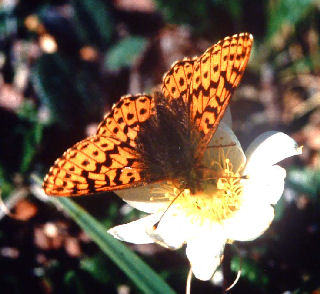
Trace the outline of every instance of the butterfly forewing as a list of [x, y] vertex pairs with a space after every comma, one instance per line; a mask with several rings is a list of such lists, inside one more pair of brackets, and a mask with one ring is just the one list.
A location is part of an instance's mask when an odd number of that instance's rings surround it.
[[199, 154], [203, 153], [200, 149], [205, 148], [213, 135], [230, 101], [231, 96], [234, 90], [238, 86], [249, 59], [253, 39], [250, 33], [242, 33], [228, 37], [209, 48], [204, 54], [197, 58], [189, 59], [177, 62], [173, 65], [169, 72], [164, 75], [162, 90], [165, 97], [170, 100], [182, 98], [188, 107], [190, 114], [191, 125], [195, 127], [200, 133], [201, 141], [199, 145]]
[[139, 185], [144, 183], [143, 172], [139, 163], [138, 157], [135, 151], [135, 138], [139, 129], [140, 124], [149, 118], [153, 113], [153, 99], [145, 95], [139, 95], [135, 96], [125, 96], [114, 106], [110, 113], [106, 115], [99, 127], [96, 135], [85, 139], [67, 150], [55, 163], [51, 168], [45, 179], [43, 186], [46, 194], [51, 195], [69, 196], [74, 195], [82, 195], [102, 191], [106, 191], [125, 188]]
[[247, 33], [242, 33], [231, 37], [227, 37], [210, 48], [194, 62], [194, 70], [192, 80], [189, 89], [189, 95], [191, 119], [193, 123], [199, 131], [202, 138], [199, 148], [205, 148], [210, 140], [216, 129], [230, 101], [231, 96], [234, 90], [238, 85], [243, 74], [249, 58], [253, 40], [252, 36]]

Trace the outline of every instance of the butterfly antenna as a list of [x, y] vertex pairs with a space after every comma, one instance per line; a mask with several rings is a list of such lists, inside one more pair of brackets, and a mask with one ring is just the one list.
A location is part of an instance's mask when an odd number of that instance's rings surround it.
[[191, 288], [192, 272], [192, 268], [190, 265], [190, 267], [187, 278], [186, 285], [186, 292], [184, 293], [189, 294], [191, 293]]
[[153, 229], [156, 230], [160, 222], [165, 214], [176, 200], [181, 194], [182, 194], [183, 190], [179, 192], [177, 196], [175, 196], [175, 197], [168, 206], [163, 213], [158, 221], [153, 225]]
[[234, 142], [227, 144], [212, 145], [208, 146], [206, 147], [208, 148], [221, 148], [232, 147], [236, 146], [236, 143], [232, 143]]
[[242, 268], [242, 258], [239, 250], [238, 247], [234, 246], [234, 247], [236, 250], [238, 254], [239, 258], [239, 268], [237, 272], [236, 278], [235, 279], [229, 287], [225, 289], [225, 292], [227, 292], [233, 288], [237, 283], [239, 280], [241, 276]]
[[220, 178], [227, 179], [248, 179], [250, 178], [246, 175], [242, 175], [244, 176], [221, 176], [206, 178], [206, 180], [215, 180]]

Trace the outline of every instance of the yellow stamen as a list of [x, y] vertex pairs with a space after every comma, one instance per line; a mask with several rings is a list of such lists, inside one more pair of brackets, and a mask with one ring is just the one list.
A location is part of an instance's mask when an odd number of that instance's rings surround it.
[[[226, 156], [223, 149], [219, 147], [218, 160], [210, 162], [210, 166], [213, 170], [214, 176], [208, 183], [204, 183], [204, 187], [203, 191], [192, 194], [189, 189], [185, 189], [182, 191], [169, 184], [163, 186], [162, 189], [152, 192], [157, 194], [162, 192], [163, 199], [168, 199], [169, 203], [174, 200], [169, 210], [172, 209], [177, 209], [191, 219], [192, 222], [197, 222], [201, 224], [205, 221], [209, 221], [219, 223], [228, 218], [232, 217], [235, 212], [240, 208], [242, 200], [242, 193], [243, 189], [242, 182], [242, 178], [240, 172], [240, 168], [234, 172], [232, 162]], [[206, 179], [198, 179], [204, 181]]]

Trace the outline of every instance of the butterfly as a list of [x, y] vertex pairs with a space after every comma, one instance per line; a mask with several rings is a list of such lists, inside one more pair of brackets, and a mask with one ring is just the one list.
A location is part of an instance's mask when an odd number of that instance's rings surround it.
[[161, 90], [157, 91], [152, 95], [140, 94], [123, 96], [106, 115], [98, 127], [96, 134], [77, 143], [56, 160], [44, 179], [43, 188], [47, 195], [66, 196], [75, 196], [135, 187], [163, 181], [174, 181], [179, 187], [188, 188], [192, 191], [201, 190], [201, 180], [204, 176], [202, 161], [203, 155], [223, 116], [229, 103], [234, 90], [240, 82], [249, 59], [253, 41], [252, 35], [248, 33], [241, 33], [223, 39], [206, 50], [201, 56], [190, 59], [186, 58], [173, 64], [170, 70], [164, 75]]

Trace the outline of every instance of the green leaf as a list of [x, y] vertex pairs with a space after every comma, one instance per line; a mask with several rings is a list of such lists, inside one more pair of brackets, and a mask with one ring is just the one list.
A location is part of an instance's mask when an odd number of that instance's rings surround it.
[[9, 194], [13, 191], [14, 187], [13, 183], [9, 180], [10, 178], [7, 174], [5, 168], [3, 168], [0, 164], [0, 181], [1, 195], [2, 199], [6, 199]]
[[34, 87], [42, 102], [44, 104], [50, 108], [53, 121], [60, 122], [62, 126], [66, 124], [68, 125], [72, 124], [72, 118], [69, 116], [72, 110], [76, 113], [80, 111], [79, 107], [76, 102], [77, 98], [74, 89], [74, 76], [71, 69], [70, 61], [65, 60], [60, 54], [45, 54], [40, 57], [34, 67], [32, 73], [32, 79]]
[[291, 187], [297, 191], [301, 193], [305, 193], [312, 197], [316, 199], [320, 190], [320, 170], [318, 169], [314, 169], [306, 168], [302, 169], [298, 168], [291, 168], [288, 173], [286, 183], [287, 181], [287, 185]]
[[31, 122], [37, 122], [38, 120], [38, 115], [37, 110], [35, 105], [32, 101], [28, 100], [24, 100], [17, 112], [17, 116], [21, 119], [23, 120], [27, 120]]
[[20, 167], [20, 172], [25, 173], [28, 169], [37, 151], [37, 147], [39, 144], [42, 138], [43, 130], [44, 126], [40, 123], [35, 123], [33, 127], [26, 132], [24, 136], [23, 147], [23, 156], [22, 161]]
[[83, 287], [82, 282], [81, 280], [75, 271], [71, 270], [67, 272], [64, 277], [64, 281], [67, 286], [72, 292], [73, 293], [81, 294], [85, 294], [84, 285]]
[[65, 57], [64, 55], [56, 53], [57, 54], [46, 54], [41, 56], [37, 61], [32, 72], [32, 80], [36, 91], [42, 103], [49, 107], [51, 112], [53, 121], [60, 124], [61, 127], [66, 128], [74, 126], [83, 126], [87, 123], [93, 121], [100, 116], [103, 108], [101, 94], [97, 79], [98, 74], [94, 71], [89, 71], [81, 61], [76, 58]]
[[75, 221], [90, 237], [101, 249], [106, 254], [120, 267], [123, 272], [127, 274], [129, 278], [133, 281], [140, 290], [145, 293], [168, 293], [166, 294], [175, 293], [155, 272], [134, 253], [128, 249], [125, 245], [108, 234], [106, 228], [90, 215], [81, 207], [69, 198], [60, 197], [62, 198], [52, 198], [52, 201], [63, 207], [64, 211], [74, 219]]
[[[226, 11], [230, 13], [232, 19], [239, 21], [243, 15], [243, 9], [245, 9], [245, 5], [244, 4], [238, 1], [230, 0], [223, 0], [225, 1], [221, 1], [221, 5], [223, 6]], [[219, 3], [219, 1], [214, 1], [217, 3]]]
[[203, 1], [183, 0], [169, 1], [171, 0], [156, 0], [158, 7], [162, 10], [165, 17], [170, 23], [182, 24], [191, 23], [195, 23], [201, 19], [205, 20], [206, 15], [207, 16], [209, 1], [207, 0]]
[[274, 221], [277, 221], [281, 219], [285, 210], [286, 204], [286, 200], [285, 202], [284, 197], [281, 197], [280, 199], [275, 206], [275, 212]]
[[22, 161], [20, 165], [20, 172], [25, 173], [28, 169], [37, 151], [37, 146], [40, 144], [42, 137], [44, 125], [38, 120], [38, 115], [36, 107], [33, 102], [26, 100], [22, 105], [18, 111], [17, 114], [19, 118], [25, 121], [29, 121], [31, 125], [29, 128], [25, 128], [22, 132], [23, 136], [23, 152]]
[[281, 35], [286, 31], [294, 31], [294, 25], [304, 17], [309, 10], [315, 9], [315, 1], [311, 0], [278, 0], [270, 2], [268, 14], [269, 14], [269, 18], [267, 30], [267, 39], [269, 40], [274, 37]]
[[156, 4], [163, 14], [165, 18], [169, 23], [178, 24], [187, 24], [191, 26], [193, 32], [197, 32], [201, 35], [212, 35], [213, 30], [216, 36], [220, 34], [224, 36], [228, 26], [221, 26], [221, 19], [225, 23], [231, 24], [234, 22], [240, 25], [243, 15], [243, 11], [246, 7], [243, 1], [231, 0], [205, 0], [201, 1], [187, 0], [155, 0]]
[[111, 11], [107, 1], [99, 0], [73, 0], [72, 2], [74, 9], [74, 20], [76, 25], [76, 29], [81, 39], [84, 44], [91, 44], [104, 47], [109, 43], [114, 31], [113, 20], [110, 11]]
[[110, 274], [107, 269], [104, 260], [100, 257], [102, 256], [97, 255], [97, 256], [85, 258], [81, 260], [80, 265], [81, 269], [88, 272], [89, 273], [98, 281], [103, 284], [107, 284], [110, 280]]
[[254, 284], [261, 286], [266, 286], [269, 282], [268, 276], [264, 273], [262, 269], [253, 261], [247, 258], [242, 260], [238, 257], [233, 257], [231, 261], [231, 270], [235, 272], [239, 271], [240, 268], [241, 272], [241, 276], [249, 281]]
[[134, 37], [130, 36], [125, 38], [120, 41], [107, 52], [105, 59], [105, 65], [107, 69], [112, 70], [117, 70], [123, 67], [130, 66], [135, 62], [137, 58], [145, 48], [146, 44], [145, 38], [139, 37]]

